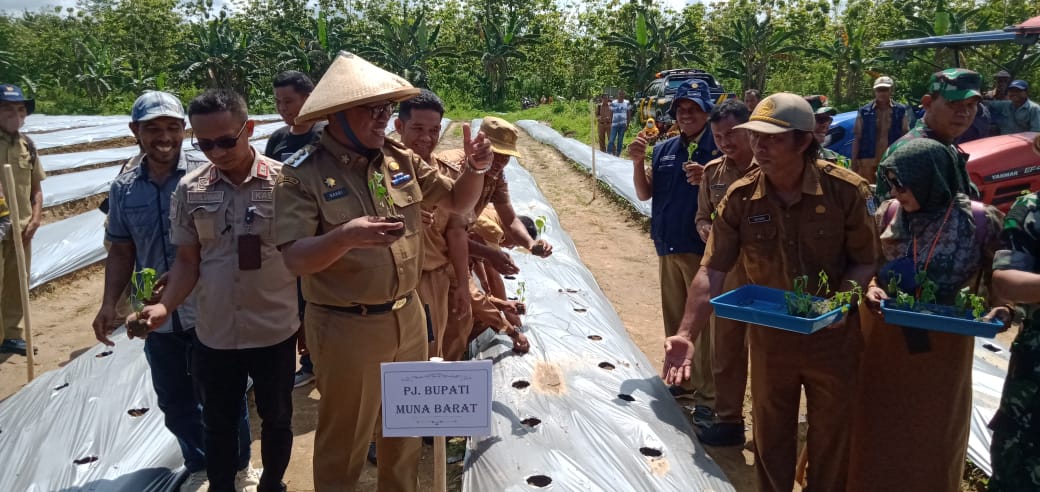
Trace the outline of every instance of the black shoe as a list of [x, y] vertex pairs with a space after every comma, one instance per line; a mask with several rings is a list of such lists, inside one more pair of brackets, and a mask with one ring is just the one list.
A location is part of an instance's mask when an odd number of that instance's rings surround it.
[[0, 347], [0, 353], [11, 353], [24, 356], [27, 356], [27, 345], [24, 339], [4, 339]]
[[704, 428], [712, 426], [715, 422], [715, 413], [712, 408], [702, 405], [696, 405], [692, 417], [692, 422], [695, 427]]
[[373, 465], [377, 465], [377, 451], [375, 442], [370, 442], [370, 443], [367, 455], [367, 460]]
[[692, 399], [696, 391], [688, 389], [678, 385], [673, 385], [668, 387], [669, 392], [674, 398], [679, 399]]
[[707, 427], [701, 427], [695, 428], [695, 432], [700, 442], [706, 445], [716, 447], [722, 447], [743, 446], [745, 443], [745, 429], [743, 423], [723, 423], [719, 422]]

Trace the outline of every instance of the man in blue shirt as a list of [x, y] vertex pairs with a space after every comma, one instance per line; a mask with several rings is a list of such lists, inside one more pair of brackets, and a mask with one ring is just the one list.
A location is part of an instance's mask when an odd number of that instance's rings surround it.
[[[628, 148], [634, 167], [634, 186], [639, 200], [652, 199], [651, 234], [659, 259], [663, 317], [666, 336], [675, 334], [683, 317], [688, 288], [699, 266], [706, 246], [696, 230], [699, 186], [703, 175], [704, 164], [720, 156], [707, 122], [713, 106], [708, 86], [695, 80], [681, 84], [668, 111], [680, 129], [680, 134], [657, 144], [653, 150], [652, 166], [649, 174], [645, 168], [646, 140], [641, 133]], [[697, 351], [688, 387], [672, 387], [672, 393], [678, 397], [692, 393], [695, 408], [694, 423], [706, 427], [714, 422], [713, 406], [715, 395], [710, 350]], [[710, 330], [703, 330], [695, 344], [702, 347], [710, 347]]]
[[[116, 307], [134, 272], [147, 268], [154, 268], [158, 275], [164, 275], [175, 261], [176, 249], [171, 243], [169, 211], [172, 193], [181, 177], [207, 162], [188, 155], [181, 150], [185, 132], [185, 114], [181, 102], [171, 94], [163, 92], [147, 92], [136, 100], [133, 106], [130, 128], [139, 142], [141, 154], [131, 159], [131, 166], [112, 183], [109, 194], [108, 222], [105, 235], [111, 246], [106, 262], [105, 282], [102, 305], [92, 325], [98, 341], [110, 346], [115, 345], [109, 338], [116, 320]], [[193, 297], [173, 313], [165, 324], [147, 337], [144, 348], [159, 406], [164, 413], [166, 426], [178, 440], [189, 476], [180, 491], [206, 490], [207, 484], [202, 406], [194, 388], [188, 365], [196, 319], [195, 303]], [[240, 424], [240, 469], [249, 472], [250, 440], [247, 412], [243, 412]], [[248, 481], [250, 473], [242, 473], [243, 486]]]
[[617, 99], [609, 104], [612, 115], [610, 135], [608, 144], [607, 151], [615, 156], [619, 156], [623, 147], [624, 136], [628, 126], [632, 107], [630, 102], [626, 100], [624, 91], [619, 91]]
[[1007, 88], [1007, 100], [989, 101], [983, 102], [989, 106], [994, 121], [999, 128], [1000, 134], [1004, 135], [1025, 132], [1035, 132], [1040, 131], [1040, 105], [1030, 100], [1028, 92], [1029, 84], [1023, 80], [1013, 80]]

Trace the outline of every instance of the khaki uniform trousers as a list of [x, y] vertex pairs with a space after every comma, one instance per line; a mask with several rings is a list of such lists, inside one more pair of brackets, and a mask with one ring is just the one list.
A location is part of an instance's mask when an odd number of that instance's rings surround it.
[[415, 492], [418, 487], [418, 466], [421, 453], [420, 438], [384, 438], [381, 433], [381, 395], [380, 362], [426, 361], [428, 346], [424, 311], [414, 294], [405, 306], [396, 311], [365, 316], [335, 311], [312, 304], [307, 305], [304, 320], [308, 343], [314, 366], [317, 388], [320, 394], [313, 463], [314, 485], [317, 492], [347, 492], [354, 491], [365, 463], [370, 439], [375, 436], [378, 464], [378, 492]]
[[[659, 268], [661, 288], [662, 311], [666, 337], [676, 334], [684, 314], [688, 289], [697, 271], [700, 267], [701, 255], [689, 253], [680, 253], [659, 256]], [[696, 348], [692, 363], [690, 380], [682, 386], [686, 389], [696, 391], [694, 398], [695, 405], [713, 406], [715, 402], [715, 387], [712, 371], [711, 329], [704, 329], [694, 343]]]
[[799, 404], [803, 386], [807, 400], [808, 431], [806, 444], [808, 448], [807, 491], [845, 491], [847, 480], [852, 403], [855, 397], [860, 345], [859, 316], [854, 313], [846, 316], [845, 324], [808, 335], [754, 325], [749, 326], [753, 430], [756, 452], [755, 467], [759, 491], [791, 491], [794, 483], [797, 457]]
[[[459, 352], [454, 346], [460, 336], [454, 333], [457, 329], [457, 325], [451, 323], [450, 303], [455, 290], [454, 269], [449, 263], [439, 268], [422, 272], [418, 289], [419, 295], [423, 302], [429, 306], [429, 313], [434, 339], [430, 344], [429, 353], [430, 357], [439, 356], [449, 361], [455, 361], [461, 359], [448, 357]], [[469, 333], [469, 329], [461, 337], [464, 342]], [[450, 327], [453, 333], [447, 333]]]
[[[713, 313], [711, 317], [712, 369], [716, 395], [714, 410], [717, 415], [717, 421], [724, 423], [743, 423], [743, 407], [747, 385], [748, 365], [748, 356], [747, 323], [718, 317]], [[724, 285], [724, 293], [747, 284], [747, 279], [742, 263], [738, 262], [736, 267], [727, 275]]]
[[[0, 241], [0, 289], [0, 319], [3, 329], [3, 339], [22, 339], [24, 330], [22, 301], [15, 247], [12, 239]], [[27, 244], [25, 249], [26, 261], [26, 269], [30, 269], [31, 249]]]
[[606, 146], [608, 141], [608, 137], [611, 125], [609, 123], [605, 124], [599, 123], [597, 126], [599, 151], [606, 152]]

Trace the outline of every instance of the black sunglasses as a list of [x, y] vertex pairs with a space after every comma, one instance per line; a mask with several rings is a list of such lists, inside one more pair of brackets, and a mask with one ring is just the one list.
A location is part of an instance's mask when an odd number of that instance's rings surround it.
[[193, 135], [193, 141], [192, 146], [199, 151], [206, 152], [210, 151], [217, 147], [224, 149], [230, 149], [235, 147], [245, 128], [248, 123], [247, 119], [234, 137], [225, 136], [214, 139], [201, 139], [195, 140]]
[[888, 173], [884, 173], [884, 177], [886, 181], [891, 189], [901, 190], [905, 190], [906, 188], [904, 185], [896, 175]]
[[390, 101], [386, 103], [369, 106], [363, 106], [371, 111], [371, 118], [374, 120], [378, 120], [390, 117], [396, 109], [396, 105]]

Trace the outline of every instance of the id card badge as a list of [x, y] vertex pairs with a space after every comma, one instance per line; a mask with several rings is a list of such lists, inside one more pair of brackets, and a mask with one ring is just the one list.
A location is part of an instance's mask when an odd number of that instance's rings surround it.
[[237, 236], [239, 270], [256, 270], [261, 268], [262, 261], [261, 248], [261, 239], [259, 235], [251, 234], [245, 234]]

